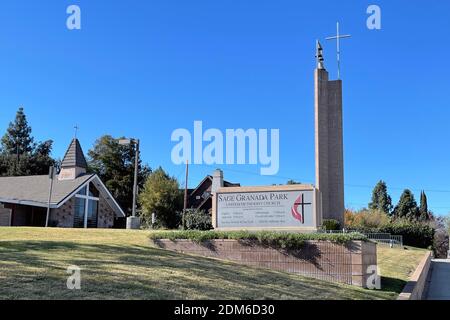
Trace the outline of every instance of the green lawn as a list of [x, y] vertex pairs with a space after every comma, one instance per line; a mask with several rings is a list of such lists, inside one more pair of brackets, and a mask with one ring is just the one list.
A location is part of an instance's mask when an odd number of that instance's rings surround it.
[[[0, 228], [0, 299], [394, 299], [401, 290], [399, 285], [404, 282], [420, 260], [423, 251], [411, 250], [381, 250], [380, 261], [382, 274], [396, 279], [387, 279], [387, 291], [371, 291], [349, 286], [339, 285], [285, 273], [252, 268], [221, 261], [169, 252], [151, 247], [148, 239], [149, 231], [58, 229], [20, 228]], [[67, 266], [76, 265], [82, 268], [82, 290], [71, 291], [66, 288]]]
[[409, 247], [405, 247], [404, 249], [397, 248], [393, 249], [383, 246], [379, 246], [377, 250], [377, 257], [378, 263], [382, 277], [382, 286], [385, 291], [401, 292], [409, 279], [416, 269], [418, 265], [425, 256], [426, 250]]

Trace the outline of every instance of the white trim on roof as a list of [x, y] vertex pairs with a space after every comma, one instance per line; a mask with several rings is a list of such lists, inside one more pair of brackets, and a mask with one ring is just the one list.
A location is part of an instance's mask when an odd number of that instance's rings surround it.
[[[106, 192], [109, 197], [113, 202], [114, 204], [122, 215], [124, 217], [126, 217], [126, 214], [125, 214], [120, 206], [115, 199], [111, 194], [107, 187], [106, 187], [101, 179], [96, 175], [95, 174], [95, 179], [96, 177], [99, 183], [103, 188]], [[107, 200], [106, 198], [105, 200]]]
[[57, 204], [57, 208], [59, 208], [65, 204], [68, 201], [73, 198], [73, 196], [77, 194], [82, 189], [97, 176], [94, 174], [93, 173], [89, 179], [88, 179], [83, 183], [76, 189], [72, 192], [70, 193], [62, 200]]
[[[95, 179], [100, 185], [106, 193], [113, 203], [116, 208], [112, 208], [115, 212], [120, 214], [124, 217], [127, 217], [126, 216], [122, 209], [115, 199], [101, 180], [96, 174], [93, 174], [93, 175], [75, 190], [66, 197], [59, 203], [57, 208], [61, 207], [63, 205], [68, 201], [74, 197], [77, 193]], [[104, 200], [108, 201], [108, 198]]]
[[[73, 191], [70, 193], [62, 200], [58, 203], [51, 203], [50, 206], [51, 209], [56, 209], [62, 207], [65, 203], [71, 199], [82, 189], [94, 180], [99, 184], [106, 194], [108, 198], [104, 198], [111, 206], [112, 201], [112, 208], [118, 217], [119, 214], [126, 218], [126, 216], [122, 209], [110, 192], [101, 180], [96, 174], [92, 174], [92, 176], [84, 182]], [[10, 199], [0, 198], [0, 202], [38, 207], [46, 208], [48, 207], [48, 203], [33, 201], [24, 200]]]
[[[39, 207], [47, 208], [49, 206], [47, 205], [49, 204], [45, 203], [34, 201], [21, 200], [11, 199], [0, 198], [0, 202], [7, 203], [23, 205]], [[55, 209], [60, 207], [56, 204], [52, 203], [50, 206], [51, 209]]]

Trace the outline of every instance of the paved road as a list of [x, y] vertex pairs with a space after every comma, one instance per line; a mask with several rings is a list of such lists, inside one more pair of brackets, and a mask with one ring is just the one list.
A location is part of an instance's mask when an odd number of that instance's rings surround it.
[[450, 300], [450, 260], [433, 260], [432, 265], [432, 271], [429, 284], [427, 299], [430, 300]]

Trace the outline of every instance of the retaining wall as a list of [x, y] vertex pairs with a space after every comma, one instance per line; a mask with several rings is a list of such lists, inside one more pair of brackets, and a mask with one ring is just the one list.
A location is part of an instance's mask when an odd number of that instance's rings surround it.
[[347, 284], [366, 288], [368, 279], [376, 268], [377, 263], [376, 244], [371, 242], [357, 241], [352, 241], [345, 244], [338, 244], [325, 241], [306, 241], [300, 250], [284, 250], [262, 245], [253, 241], [221, 240], [212, 240], [200, 244], [189, 240], [154, 240], [153, 242], [157, 247], [173, 251], [232, 261], [246, 265], [293, 273], [322, 280]]

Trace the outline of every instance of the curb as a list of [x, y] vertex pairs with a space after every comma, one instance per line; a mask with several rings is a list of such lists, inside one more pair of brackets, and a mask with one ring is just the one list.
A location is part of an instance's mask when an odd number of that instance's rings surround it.
[[426, 286], [431, 265], [432, 253], [433, 252], [429, 251], [422, 260], [403, 290], [399, 296], [397, 300], [422, 300], [425, 290]]

